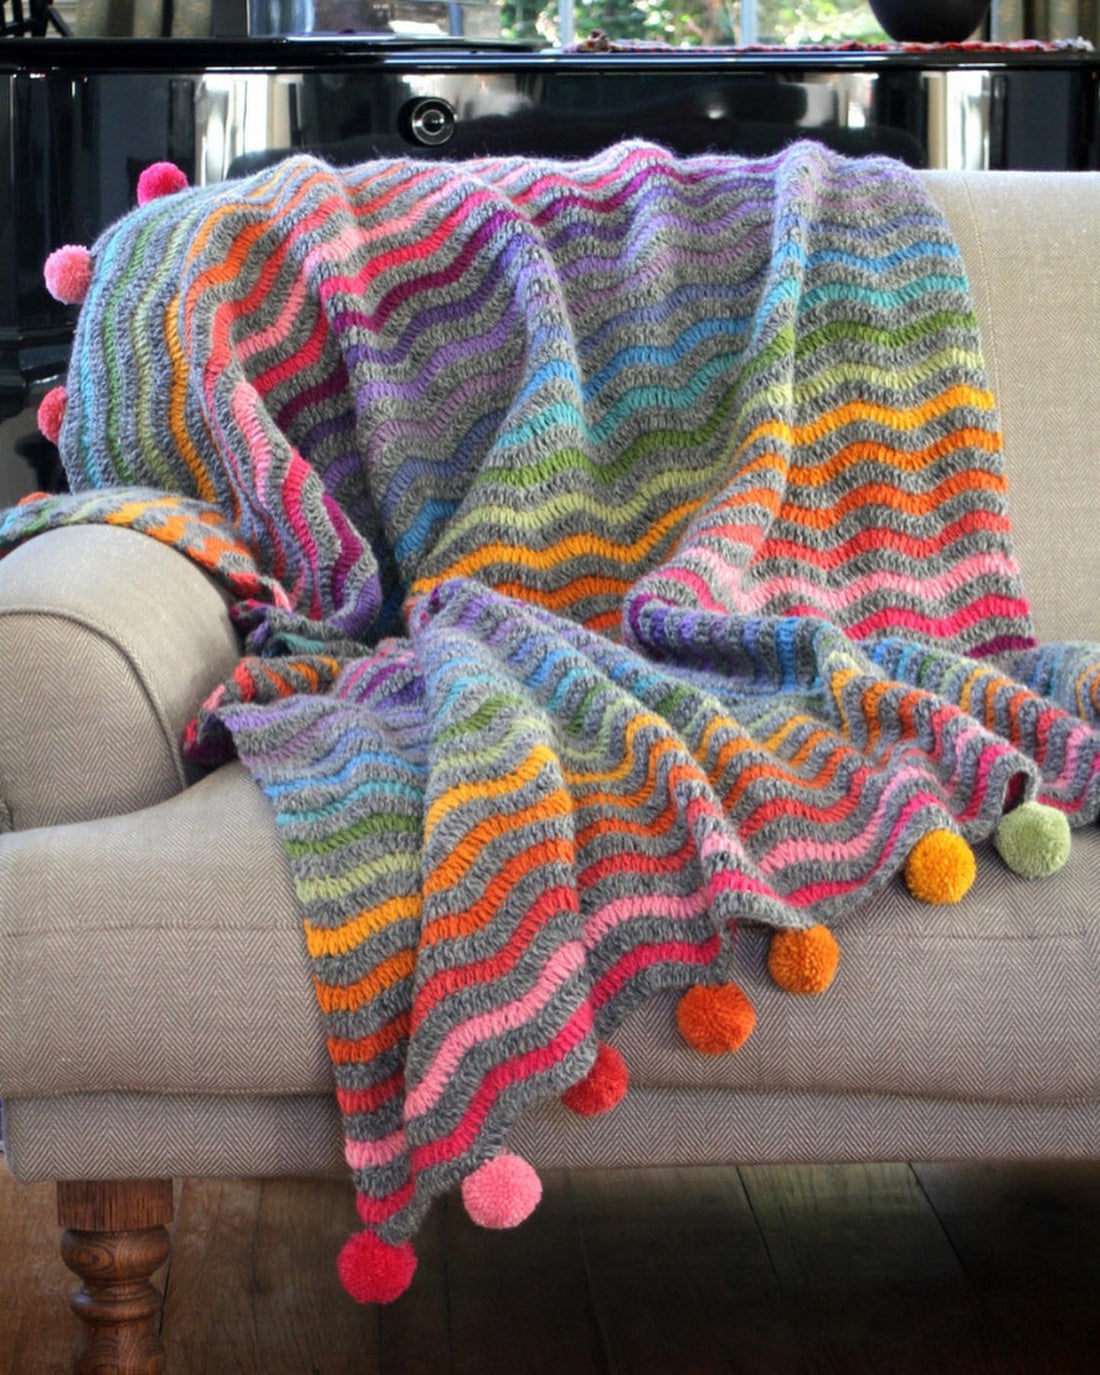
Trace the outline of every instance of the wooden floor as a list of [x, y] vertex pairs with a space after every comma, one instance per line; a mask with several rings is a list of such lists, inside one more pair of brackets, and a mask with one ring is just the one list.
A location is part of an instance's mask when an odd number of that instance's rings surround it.
[[[349, 1187], [341, 1181], [187, 1182], [178, 1190], [173, 1257], [160, 1282], [167, 1288], [163, 1322], [171, 1372], [216, 1375], [345, 1375], [595, 1375], [715, 1375], [719, 1372], [952, 1375], [956, 1372], [1100, 1373], [1100, 1166], [1049, 1167], [895, 1165], [548, 1174], [543, 1205], [524, 1226], [509, 1234], [474, 1229], [453, 1201], [437, 1208], [418, 1240], [420, 1268], [411, 1293], [387, 1309], [361, 1309], [345, 1298], [333, 1275], [333, 1257], [354, 1223]], [[66, 1312], [70, 1278], [57, 1256], [53, 1188], [17, 1186], [0, 1166], [0, 1373], [34, 1375], [67, 1370], [74, 1322]]]

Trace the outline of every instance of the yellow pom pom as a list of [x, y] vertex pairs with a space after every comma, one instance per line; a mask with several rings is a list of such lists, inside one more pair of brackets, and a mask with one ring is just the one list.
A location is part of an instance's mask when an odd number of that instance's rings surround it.
[[971, 848], [961, 836], [944, 828], [925, 834], [916, 844], [906, 860], [905, 879], [911, 893], [920, 900], [933, 904], [951, 904], [959, 902], [969, 890], [976, 876], [976, 862]]
[[833, 935], [825, 926], [819, 924], [805, 930], [789, 929], [777, 930], [772, 937], [768, 959], [768, 970], [775, 983], [789, 993], [817, 994], [825, 991], [833, 981], [839, 960], [839, 947]]

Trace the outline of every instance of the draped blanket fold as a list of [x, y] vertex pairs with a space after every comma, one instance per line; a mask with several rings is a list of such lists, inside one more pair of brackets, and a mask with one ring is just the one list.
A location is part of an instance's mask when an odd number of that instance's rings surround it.
[[637, 142], [576, 164], [493, 159], [457, 165], [390, 160], [339, 171], [302, 156], [243, 180], [158, 198], [113, 226], [92, 249], [92, 278], [77, 329], [59, 445], [75, 494], [34, 500], [3, 519], [0, 551], [50, 525], [92, 520], [131, 526], [183, 549], [231, 587], [249, 655], [206, 705], [187, 744], [210, 761], [235, 750], [269, 797], [293, 870], [364, 1222], [389, 1244], [410, 1238], [433, 1198], [500, 1154], [518, 1113], [585, 1080], [601, 1039], [651, 990], [729, 983], [740, 921], [800, 932], [856, 907], [897, 876], [918, 841], [943, 831], [975, 842], [993, 834], [1005, 810], [1034, 799], [1085, 825], [1100, 808], [1097, 654], [1087, 646], [1036, 647], [1010, 543], [1000, 439], [960, 255], [916, 174], [884, 159], [846, 160], [810, 143], [757, 162], [716, 155], [684, 160]]

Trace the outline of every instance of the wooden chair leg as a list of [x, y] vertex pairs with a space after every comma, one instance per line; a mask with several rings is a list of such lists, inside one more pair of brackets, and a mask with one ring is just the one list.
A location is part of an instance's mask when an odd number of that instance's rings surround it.
[[156, 1375], [164, 1370], [165, 1354], [158, 1327], [162, 1295], [148, 1280], [169, 1256], [170, 1238], [165, 1226], [173, 1217], [172, 1180], [58, 1182], [58, 1221], [65, 1230], [60, 1241], [63, 1260], [83, 1282], [71, 1298], [71, 1308], [84, 1324], [83, 1342], [77, 1353], [74, 1369], [78, 1375]]

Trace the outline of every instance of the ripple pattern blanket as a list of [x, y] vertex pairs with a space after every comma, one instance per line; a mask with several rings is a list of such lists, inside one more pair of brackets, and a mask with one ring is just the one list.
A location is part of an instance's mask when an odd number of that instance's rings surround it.
[[956, 901], [974, 876], [970, 842], [1015, 828], [1002, 853], [1036, 875], [1065, 858], [1069, 828], [1097, 817], [1099, 674], [1087, 646], [1036, 647], [1011, 550], [1000, 442], [960, 255], [916, 175], [884, 159], [844, 160], [811, 143], [756, 162], [715, 155], [683, 161], [652, 145], [623, 144], [585, 163], [383, 161], [340, 171], [301, 156], [244, 180], [152, 198], [86, 250], [53, 259], [53, 289], [83, 300], [67, 389], [46, 406], [75, 495], [34, 500], [6, 516], [0, 547], [64, 521], [110, 520], [180, 546], [233, 588], [249, 656], [204, 707], [188, 746], [211, 760], [234, 749], [270, 798], [296, 881], [364, 1228], [343, 1253], [342, 1275], [358, 1298], [388, 1299], [405, 1288], [415, 1263], [409, 1241], [434, 1196], [461, 1183], [470, 1213], [492, 1226], [518, 1222], [538, 1197], [537, 1179], [504, 1146], [518, 1113], [551, 1094], [583, 1114], [612, 1106], [625, 1087], [625, 1066], [603, 1038], [651, 990], [682, 987], [679, 1027], [704, 1054], [735, 1048], [752, 1029], [753, 1011], [734, 982], [736, 927], [745, 920], [774, 928], [770, 970], [792, 992], [823, 991], [839, 954], [827, 922], [904, 872], [918, 897]]

